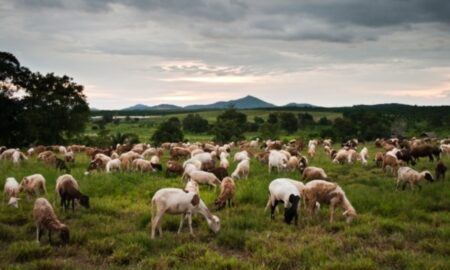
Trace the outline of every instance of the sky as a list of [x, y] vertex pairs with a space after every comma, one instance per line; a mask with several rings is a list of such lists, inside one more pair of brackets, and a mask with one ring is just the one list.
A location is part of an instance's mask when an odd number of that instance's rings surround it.
[[85, 86], [85, 93], [91, 107], [102, 109], [119, 109], [139, 103], [150, 105], [168, 103], [177, 105], [204, 104], [252, 95], [279, 106], [290, 102], [309, 103], [320, 106], [346, 106], [358, 104], [399, 103], [423, 105], [450, 105], [450, 0], [282, 0], [278, 1], [248, 0], [211, 1], [207, 0], [70, 0], [0, 0], [0, 51], [12, 52], [23, 65], [34, 71], [47, 72], [73, 77], [74, 81]]

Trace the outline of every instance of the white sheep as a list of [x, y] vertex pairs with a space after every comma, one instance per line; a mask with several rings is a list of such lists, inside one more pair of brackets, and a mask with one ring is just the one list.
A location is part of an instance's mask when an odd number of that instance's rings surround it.
[[106, 172], [109, 173], [113, 172], [114, 171], [120, 171], [121, 169], [121, 162], [119, 158], [115, 158], [107, 162], [106, 167]]
[[234, 171], [231, 175], [232, 178], [236, 180], [236, 179], [240, 179], [243, 178], [247, 179], [250, 171], [250, 161], [247, 157], [247, 159], [244, 159], [239, 162]]
[[38, 195], [42, 192], [47, 195], [46, 185], [45, 187], [46, 182], [44, 176], [40, 174], [32, 174], [34, 175], [27, 176], [23, 178], [20, 184], [19, 191], [24, 191], [27, 195], [28, 200], [32, 199], [31, 198], [31, 195]]
[[188, 192], [193, 192], [199, 194], [200, 194], [199, 185], [197, 182], [190, 180], [188, 180], [185, 186], [184, 190]]
[[234, 161], [237, 162], [239, 162], [245, 159], [249, 159], [249, 155], [247, 151], [245, 150], [235, 153], [234, 157]]
[[36, 240], [39, 244], [43, 229], [48, 230], [49, 241], [51, 244], [51, 232], [56, 231], [60, 233], [61, 242], [65, 244], [69, 242], [69, 230], [67, 226], [59, 221], [52, 207], [46, 198], [37, 198], [34, 204], [33, 213], [34, 219], [36, 223]]
[[341, 187], [335, 183], [330, 182], [322, 180], [313, 180], [306, 184], [303, 190], [303, 195], [305, 199], [308, 208], [312, 217], [317, 211], [318, 207], [317, 203], [322, 204], [330, 204], [330, 222], [333, 222], [335, 209], [337, 206], [341, 206], [345, 210], [342, 215], [346, 217], [347, 223], [350, 223], [357, 214]]
[[18, 208], [18, 201], [20, 200], [19, 195], [19, 184], [15, 178], [13, 177], [8, 177], [6, 180], [4, 187], [4, 201], [8, 200], [8, 205], [9, 205], [13, 207]]
[[396, 188], [398, 189], [401, 183], [402, 185], [403, 183], [403, 189], [405, 189], [406, 185], [409, 184], [412, 190], [414, 186], [418, 186], [420, 190], [421, 189], [421, 185], [420, 184], [421, 181], [426, 180], [430, 182], [434, 181], [432, 174], [428, 171], [427, 170], [420, 172], [420, 173], [413, 169], [409, 167], [400, 167], [398, 170]]
[[152, 214], [152, 218], [151, 222], [152, 226], [151, 233], [151, 238], [155, 239], [156, 228], [158, 228], [159, 234], [162, 237], [162, 232], [161, 219], [164, 213], [182, 215], [178, 232], [180, 233], [184, 223], [184, 219], [188, 219], [188, 222], [191, 235], [193, 235], [192, 222], [192, 214], [198, 213], [204, 216], [210, 229], [216, 234], [220, 229], [220, 219], [216, 216], [211, 214], [211, 213], [205, 204], [200, 198], [198, 194], [193, 192], [187, 192], [181, 189], [173, 188], [164, 188], [157, 191], [154, 195], [151, 202]]
[[269, 185], [269, 198], [265, 209], [271, 207], [271, 218], [274, 219], [274, 214], [277, 204], [280, 202], [284, 203], [284, 209], [285, 207], [284, 216], [284, 221], [289, 225], [292, 221], [293, 218], [296, 225], [297, 224], [298, 216], [298, 210], [301, 204], [300, 199], [301, 198], [299, 190], [295, 184], [290, 180], [292, 179], [280, 178], [272, 181]]
[[368, 164], [369, 154], [368, 156], [368, 151], [367, 147], [365, 147], [360, 151], [360, 155], [361, 161], [363, 165], [367, 165]]
[[220, 164], [219, 166], [224, 168], [227, 169], [228, 169], [229, 165], [229, 161], [228, 160], [229, 154], [226, 152], [221, 152], [219, 156], [220, 158]]
[[216, 188], [217, 185], [220, 185], [220, 180], [212, 173], [207, 172], [198, 170], [199, 171], [192, 171], [191, 173], [187, 174], [191, 181], [194, 181], [198, 183], [199, 184], [208, 184]]
[[270, 174], [273, 167], [277, 168], [277, 171], [280, 172], [280, 170], [285, 169], [287, 166], [288, 159], [287, 159], [286, 155], [285, 155], [279, 151], [275, 150], [271, 150], [269, 155], [268, 162], [268, 170]]

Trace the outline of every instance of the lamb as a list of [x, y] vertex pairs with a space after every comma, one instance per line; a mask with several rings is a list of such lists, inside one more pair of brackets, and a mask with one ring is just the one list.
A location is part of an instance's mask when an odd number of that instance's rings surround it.
[[198, 194], [193, 192], [186, 192], [180, 189], [174, 188], [164, 188], [157, 191], [153, 197], [151, 202], [152, 214], [152, 218], [151, 222], [152, 226], [151, 233], [151, 238], [154, 239], [155, 237], [156, 228], [158, 227], [159, 235], [162, 236], [161, 218], [164, 213], [175, 214], [180, 214], [182, 215], [178, 232], [180, 233], [185, 219], [187, 218], [191, 235], [193, 235], [192, 222], [192, 214], [198, 213], [204, 216], [210, 229], [215, 233], [219, 232], [220, 228], [220, 219], [216, 216], [211, 214], [211, 213], [205, 204], [200, 198]]
[[438, 179], [442, 178], [442, 180], [445, 180], [445, 176], [447, 169], [447, 168], [442, 161], [439, 161], [435, 168], [436, 180], [440, 180]]
[[276, 150], [271, 150], [269, 156], [268, 167], [269, 175], [271, 172], [272, 167], [276, 167], [278, 172], [283, 169], [287, 167], [287, 157], [283, 154]]
[[42, 192], [47, 195], [47, 191], [45, 185], [45, 179], [43, 175], [39, 174], [32, 174], [34, 175], [27, 176], [23, 178], [20, 184], [19, 190], [22, 192], [23, 191], [27, 193], [27, 197], [29, 201], [31, 199], [31, 195], [38, 195]]
[[120, 171], [121, 169], [121, 162], [119, 158], [117, 158], [109, 161], [108, 162], [106, 165], [106, 172], [109, 173], [113, 172], [114, 171]]
[[295, 224], [297, 224], [298, 218], [298, 209], [300, 206], [300, 193], [296, 185], [293, 184], [290, 179], [283, 178], [279, 178], [272, 181], [269, 185], [269, 198], [266, 206], [266, 210], [270, 205], [271, 209], [271, 218], [274, 219], [275, 217], [274, 213], [277, 205], [280, 202], [284, 203], [284, 209], [285, 207], [284, 216], [284, 221], [288, 224], [290, 224], [294, 218]]
[[304, 180], [309, 180], [320, 179], [324, 180], [328, 178], [327, 174], [325, 173], [324, 169], [310, 166], [310, 167], [305, 168], [302, 173], [303, 179]]
[[67, 226], [59, 221], [51, 205], [46, 198], [37, 198], [34, 204], [33, 213], [34, 219], [36, 223], [36, 240], [39, 244], [43, 229], [48, 231], [49, 242], [51, 243], [51, 232], [54, 231], [59, 232], [61, 241], [63, 244], [67, 244], [69, 241], [69, 230]]
[[144, 172], [150, 172], [155, 171], [152, 166], [150, 161], [149, 161], [142, 159], [134, 159], [132, 163], [132, 168], [137, 171]]
[[401, 183], [403, 185], [402, 187], [403, 191], [408, 183], [409, 185], [412, 190], [414, 186], [418, 186], [420, 191], [421, 187], [420, 182], [426, 179], [427, 181], [432, 182], [434, 181], [433, 177], [429, 171], [424, 171], [420, 172], [420, 173], [409, 167], [400, 167], [398, 170], [396, 188], [398, 189]]
[[19, 195], [19, 184], [16, 179], [12, 177], [8, 177], [6, 180], [4, 187], [4, 201], [8, 199], [8, 205], [12, 206], [13, 207], [18, 208], [18, 201], [20, 200]]
[[74, 205], [75, 199], [79, 201], [80, 204], [86, 208], [90, 208], [89, 197], [83, 194], [79, 190], [79, 186], [77, 182], [72, 175], [67, 174], [57, 177], [55, 190], [59, 196], [61, 200], [61, 207], [63, 207], [66, 211], [72, 201], [72, 209], [74, 212]]
[[199, 184], [208, 184], [216, 188], [216, 185], [220, 185], [220, 180], [212, 173], [207, 172], [203, 171], [191, 171], [187, 176], [191, 179], [189, 180], [194, 181], [198, 183]]
[[355, 218], [357, 214], [341, 187], [335, 183], [329, 182], [322, 180], [314, 180], [307, 183], [304, 188], [303, 193], [307, 207], [311, 215], [315, 214], [318, 208], [316, 203], [323, 204], [330, 204], [330, 222], [332, 223], [334, 219], [334, 213], [337, 206], [341, 206], [345, 210], [342, 215], [346, 217], [346, 222], [350, 224], [354, 217]]
[[243, 159], [243, 160], [239, 162], [233, 173], [232, 172], [231, 176], [234, 180], [243, 178], [248, 179], [248, 177], [250, 169], [250, 160], [248, 159]]
[[230, 177], [225, 177], [222, 181], [220, 187], [220, 194], [216, 201], [215, 200], [215, 205], [217, 210], [224, 208], [228, 201], [228, 207], [232, 207], [233, 203], [233, 199], [235, 195], [236, 189], [235, 183], [233, 179]]

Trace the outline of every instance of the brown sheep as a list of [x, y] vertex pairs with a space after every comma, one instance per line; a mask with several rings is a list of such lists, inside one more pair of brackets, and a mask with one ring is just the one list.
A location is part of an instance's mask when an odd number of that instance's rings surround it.
[[303, 178], [303, 180], [311, 180], [320, 179], [324, 180], [328, 178], [327, 174], [325, 172], [322, 168], [314, 167], [311, 166], [304, 169], [302, 174]]
[[182, 175], [184, 171], [184, 170], [183, 166], [179, 164], [176, 161], [170, 160], [167, 162], [166, 173], [166, 177], [168, 177], [170, 173], [172, 173], [178, 175]]
[[189, 149], [181, 147], [173, 147], [170, 151], [171, 160], [172, 159], [177, 160], [180, 158], [189, 158], [191, 154], [189, 150]]
[[46, 198], [37, 198], [34, 204], [33, 213], [34, 219], [36, 223], [36, 240], [39, 244], [43, 229], [48, 231], [49, 242], [51, 243], [51, 232], [55, 231], [60, 233], [60, 238], [62, 243], [67, 244], [69, 241], [69, 230], [67, 226], [59, 221], [51, 205]]
[[236, 191], [236, 187], [234, 181], [231, 177], [225, 177], [222, 181], [220, 187], [220, 194], [218, 198], [215, 202], [216, 208], [217, 210], [221, 209], [226, 206], [226, 205], [228, 201], [228, 206], [231, 207], [234, 205], [233, 200]]
[[31, 195], [39, 195], [42, 191], [42, 193], [47, 194], [47, 191], [45, 185], [45, 178], [40, 174], [32, 174], [34, 175], [27, 176], [23, 178], [20, 184], [19, 190], [22, 192], [22, 191], [26, 192], [28, 200], [32, 199], [31, 198]]
[[445, 176], [447, 169], [447, 168], [442, 161], [439, 161], [435, 168], [436, 180], [440, 180], [438, 179], [442, 178], [442, 180], [445, 180]]
[[382, 152], [377, 152], [374, 159], [375, 162], [377, 167], [380, 168], [382, 168], [383, 165], [384, 155]]
[[72, 201], [72, 209], [74, 212], [74, 207], [75, 207], [74, 203], [75, 199], [79, 201], [80, 204], [86, 208], [90, 208], [89, 197], [83, 194], [79, 190], [79, 186], [77, 182], [72, 175], [67, 174], [59, 177], [56, 181], [56, 186], [55, 190], [59, 196], [61, 200], [61, 207], [63, 207], [66, 211]]
[[208, 172], [213, 173], [218, 179], [222, 181], [224, 178], [229, 176], [228, 170], [222, 167], [215, 167], [217, 168], [213, 168], [209, 170], [208, 171]]
[[396, 177], [399, 166], [399, 162], [396, 156], [390, 155], [391, 154], [386, 154], [383, 159], [383, 163], [382, 167], [384, 172], [386, 172], [386, 167], [390, 166], [393, 170], [393, 175]]

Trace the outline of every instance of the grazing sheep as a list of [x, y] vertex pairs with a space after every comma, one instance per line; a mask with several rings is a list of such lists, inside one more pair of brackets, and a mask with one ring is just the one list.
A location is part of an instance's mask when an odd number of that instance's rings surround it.
[[220, 158], [220, 164], [219, 166], [224, 168], [228, 170], [229, 164], [228, 158], [229, 156], [228, 152], [221, 152], [219, 156]]
[[216, 188], [217, 185], [220, 185], [220, 180], [212, 173], [207, 172], [203, 171], [191, 171], [187, 176], [191, 179], [189, 180], [194, 181], [198, 183], [199, 184], [208, 184]]
[[293, 171], [297, 169], [299, 164], [299, 160], [297, 156], [291, 156], [287, 163], [287, 169], [291, 171]]
[[42, 234], [43, 230], [48, 230], [49, 241], [51, 244], [51, 232], [55, 231], [60, 233], [60, 238], [62, 243], [67, 244], [69, 241], [69, 230], [67, 226], [59, 221], [51, 205], [46, 198], [37, 198], [34, 204], [33, 213], [34, 219], [36, 223], [36, 240], [39, 244]]
[[67, 172], [65, 173], [70, 173], [70, 169], [67, 165], [65, 161], [59, 158], [56, 158], [54, 162], [54, 165], [56, 169], [60, 170], [64, 170]]
[[183, 189], [187, 192], [193, 192], [199, 194], [200, 194], [199, 185], [197, 182], [190, 180], [188, 180], [185, 186], [185, 189]]
[[11, 158], [13, 163], [14, 164], [18, 164], [23, 160], [27, 160], [28, 158], [20, 151], [14, 151]]
[[417, 160], [421, 157], [429, 157], [429, 161], [434, 161], [433, 155], [438, 161], [440, 158], [441, 149], [439, 147], [427, 144], [423, 144], [425, 145], [419, 145], [411, 148], [410, 154], [413, 159]]
[[301, 173], [303, 173], [303, 171], [307, 166], [308, 168], [308, 163], [309, 165], [308, 159], [304, 156], [300, 156], [299, 161], [298, 168]]
[[329, 182], [322, 180], [314, 180], [307, 183], [304, 188], [303, 194], [308, 208], [311, 215], [315, 214], [318, 208], [316, 203], [323, 204], [330, 204], [330, 222], [333, 222], [334, 218], [334, 213], [337, 206], [341, 206], [345, 210], [342, 215], [346, 217], [346, 222], [350, 223], [357, 214], [341, 187], [335, 183]]
[[121, 154], [119, 158], [121, 161], [121, 166], [123, 170], [129, 170], [132, 165], [133, 161], [137, 159], [143, 159], [143, 156], [135, 152], [131, 151], [124, 153]]
[[325, 173], [324, 169], [310, 166], [304, 169], [302, 174], [303, 180], [309, 180], [320, 179], [324, 180], [328, 178], [327, 174]]
[[440, 147], [441, 152], [446, 155], [450, 155], [450, 144], [441, 144]]
[[292, 223], [293, 218], [296, 225], [297, 224], [298, 218], [298, 209], [300, 206], [300, 193], [296, 185], [293, 184], [290, 179], [283, 178], [279, 178], [272, 181], [269, 185], [269, 198], [266, 206], [266, 210], [270, 205], [271, 209], [271, 218], [274, 219], [275, 217], [274, 213], [278, 203], [284, 203], [284, 209], [285, 207], [284, 216], [284, 221], [288, 224]]
[[245, 150], [235, 153], [234, 157], [234, 161], [237, 162], [241, 162], [242, 160], [249, 159], [249, 155], [248, 151]]
[[180, 233], [184, 223], [184, 219], [188, 219], [188, 222], [191, 235], [193, 235], [192, 222], [192, 214], [198, 213], [204, 216], [210, 229], [216, 234], [220, 229], [220, 219], [216, 216], [211, 214], [211, 213], [205, 204], [200, 198], [198, 194], [193, 192], [185, 192], [184, 190], [175, 188], [164, 188], [157, 191], [154, 195], [151, 202], [152, 214], [152, 218], [151, 222], [152, 226], [151, 231], [151, 238], [155, 239], [156, 228], [158, 228], [159, 235], [162, 236], [162, 232], [161, 219], [164, 213], [175, 214], [182, 215], [178, 232]]
[[109, 173], [113, 172], [114, 171], [120, 171], [121, 169], [121, 162], [119, 158], [117, 158], [110, 160], [106, 165], [106, 172]]
[[184, 170], [183, 166], [182, 166], [175, 161], [171, 160], [170, 159], [167, 163], [166, 172], [166, 177], [168, 177], [170, 173], [172, 173], [178, 175], [182, 175], [184, 171]]
[[420, 182], [424, 180], [431, 182], [435, 181], [434, 180], [430, 172], [428, 171], [424, 171], [420, 172], [420, 173], [409, 167], [400, 167], [398, 170], [396, 188], [398, 189], [401, 183], [403, 185], [402, 187], [403, 191], [408, 183], [409, 185], [412, 190], [414, 186], [418, 186], [420, 191], [421, 187]]
[[316, 144], [313, 144], [309, 146], [308, 151], [308, 156], [311, 158], [309, 159], [313, 159], [316, 153]]
[[439, 161], [435, 168], [436, 180], [440, 180], [438, 179], [442, 178], [442, 180], [445, 180], [445, 176], [447, 169], [447, 168], [442, 161]]
[[191, 156], [190, 150], [182, 147], [173, 147], [170, 151], [170, 155], [171, 159], [176, 160], [177, 160], [180, 158], [189, 158], [190, 154]]
[[34, 175], [27, 176], [22, 179], [19, 190], [22, 192], [23, 190], [27, 195], [27, 199], [29, 200], [31, 199], [31, 195], [36, 196], [37, 196], [42, 192], [47, 195], [47, 191], [45, 185], [45, 181], [46, 183], [44, 176], [40, 174], [32, 174]]
[[377, 167], [380, 168], [382, 168], [383, 165], [384, 155], [382, 152], [377, 152], [374, 159], [375, 162]]
[[160, 157], [156, 155], [154, 155], [150, 158], [150, 162], [153, 164], [160, 164]]
[[269, 156], [268, 164], [268, 168], [269, 174], [270, 174], [273, 167], [277, 168], [277, 172], [281, 172], [279, 171], [287, 167], [288, 158], [282, 153], [276, 150], [271, 150]]
[[243, 178], [248, 179], [248, 177], [250, 170], [250, 161], [248, 158], [240, 161], [234, 171], [231, 175], [231, 176], [234, 180]]
[[222, 167], [219, 167], [215, 168], [208, 170], [208, 172], [213, 173], [218, 179], [222, 181], [224, 178], [229, 176], [227, 169], [226, 169]]
[[383, 167], [383, 171], [386, 172], [386, 168], [388, 167], [392, 168], [393, 172], [393, 175], [396, 177], [399, 166], [399, 162], [396, 156], [393, 155], [388, 152], [385, 156], [384, 154], [382, 169]]
[[367, 165], [368, 164], [369, 154], [368, 156], [368, 151], [367, 147], [365, 147], [360, 151], [360, 155], [361, 161], [363, 165]]
[[352, 162], [348, 162], [352, 160], [350, 150], [346, 149], [340, 149], [336, 154], [332, 162], [335, 163], [343, 164], [347, 162], [350, 163]]
[[216, 209], [221, 209], [225, 207], [228, 201], [228, 207], [232, 207], [233, 203], [233, 199], [236, 191], [236, 188], [234, 180], [230, 177], [225, 177], [222, 181], [220, 185], [220, 194], [216, 201], [215, 202]]
[[16, 179], [12, 177], [8, 177], [6, 180], [4, 187], [4, 201], [5, 203], [7, 199], [8, 201], [8, 205], [12, 206], [13, 207], [18, 208], [18, 201], [21, 199], [17, 196], [19, 196], [19, 192], [20, 188], [19, 189], [19, 184]]
[[75, 163], [75, 156], [73, 151], [67, 151], [64, 155], [64, 160], [68, 163], [73, 163], [71, 164]]
[[72, 209], [74, 212], [74, 204], [75, 200], [78, 200], [80, 204], [86, 208], [90, 208], [89, 197], [83, 194], [79, 190], [79, 186], [77, 182], [72, 175], [66, 174], [59, 177], [56, 181], [56, 186], [55, 190], [59, 196], [61, 200], [61, 207], [63, 207], [66, 211], [72, 201]]
[[136, 159], [132, 161], [132, 166], [131, 166], [134, 170], [139, 171], [143, 173], [144, 172], [151, 172], [155, 171], [152, 166], [150, 161], [149, 161], [142, 159]]

